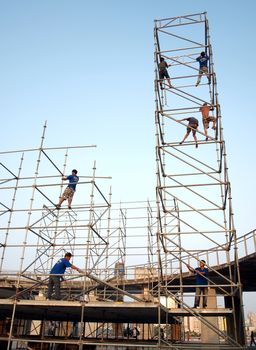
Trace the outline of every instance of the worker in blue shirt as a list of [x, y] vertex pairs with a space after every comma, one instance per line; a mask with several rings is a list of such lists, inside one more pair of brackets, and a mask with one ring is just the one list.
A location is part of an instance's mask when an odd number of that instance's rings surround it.
[[69, 180], [69, 183], [67, 187], [64, 191], [60, 199], [58, 204], [56, 206], [57, 209], [60, 209], [62, 203], [67, 199], [68, 201], [68, 208], [71, 209], [71, 205], [76, 188], [76, 186], [79, 180], [79, 178], [77, 175], [77, 170], [75, 169], [73, 169], [71, 175], [62, 177], [62, 180]]
[[208, 285], [208, 268], [205, 267], [205, 260], [201, 260], [200, 262], [200, 266], [194, 269], [186, 263], [187, 268], [192, 272], [195, 273], [196, 279], [196, 286], [197, 284], [196, 290], [194, 306], [195, 308], [199, 307], [201, 295], [203, 296], [203, 308], [207, 308]]
[[202, 75], [204, 74], [206, 75], [208, 79], [208, 83], [210, 84], [210, 75], [208, 71], [208, 64], [209, 58], [206, 54], [205, 52], [201, 52], [200, 56], [196, 58], [196, 62], [197, 60], [199, 63], [199, 71], [198, 78], [196, 84], [197, 87], [200, 84]]
[[50, 274], [48, 286], [48, 290], [47, 299], [49, 299], [50, 300], [53, 293], [53, 288], [55, 291], [55, 297], [56, 301], [61, 299], [60, 290], [60, 283], [62, 279], [63, 281], [63, 274], [65, 273], [66, 269], [67, 268], [71, 268], [78, 271], [79, 272], [83, 272], [79, 268], [69, 262], [72, 256], [72, 254], [68, 252], [67, 252], [64, 257], [59, 260], [52, 268], [50, 272]]

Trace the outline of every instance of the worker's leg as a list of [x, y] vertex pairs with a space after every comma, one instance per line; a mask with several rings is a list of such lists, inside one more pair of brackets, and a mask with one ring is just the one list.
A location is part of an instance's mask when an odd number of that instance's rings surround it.
[[208, 289], [207, 287], [203, 288], [202, 287], [203, 293], [203, 306], [204, 308], [207, 307], [207, 303]]
[[68, 201], [68, 208], [71, 209], [71, 204], [73, 199], [74, 191], [72, 188], [69, 188]]
[[167, 70], [166, 69], [165, 76], [168, 82], [170, 89], [171, 87], [171, 82], [169, 74]]
[[210, 85], [211, 79], [210, 75], [208, 71], [208, 67], [205, 66], [201, 68], [202, 74], [205, 74], [207, 76], [208, 82]]
[[194, 128], [192, 131], [192, 134], [196, 144], [196, 149], [198, 146], [196, 134], [196, 130]]
[[68, 208], [71, 209], [72, 198], [68, 198]]
[[179, 143], [182, 144], [184, 142], [189, 135], [189, 133], [187, 132], [184, 137], [182, 141]]
[[216, 118], [215, 117], [211, 117], [211, 120], [213, 123], [212, 129], [215, 130], [216, 128]]
[[50, 299], [51, 299], [51, 298], [53, 291], [54, 282], [51, 276], [50, 275], [48, 285], [48, 289], [47, 298]]
[[58, 208], [60, 208], [62, 203], [67, 199], [68, 192], [69, 188], [67, 187], [64, 191], [60, 199], [59, 198], [59, 203], [55, 206]]
[[202, 121], [203, 123], [204, 131], [206, 138], [206, 142], [208, 139], [208, 133], [207, 129], [209, 128], [209, 124], [206, 118], [205, 120], [204, 117]]
[[204, 125], [204, 131], [206, 138], [206, 142], [208, 139], [208, 134], [207, 129]]
[[209, 85], [211, 82], [211, 76], [208, 70], [208, 67], [204, 67], [204, 73], [206, 74], [208, 81]]
[[197, 86], [200, 84], [201, 80], [201, 79], [203, 72], [200, 68], [199, 70], [198, 76], [197, 80], [196, 85]]
[[191, 131], [191, 129], [188, 125], [187, 130], [187, 131], [183, 139], [180, 143], [181, 144], [184, 142], [189, 135]]
[[195, 296], [194, 307], [198, 307], [200, 303], [200, 294], [201, 292], [199, 287], [196, 287], [196, 292]]
[[159, 74], [159, 78], [160, 88], [163, 89], [163, 85], [164, 75], [162, 71], [160, 71]]
[[58, 205], [57, 203], [57, 207], [61, 207], [61, 205], [65, 200], [66, 199], [63, 195], [60, 199]]
[[61, 299], [60, 290], [60, 277], [56, 276], [52, 276], [52, 277], [54, 284], [55, 294], [55, 298], [56, 300], [60, 300]]

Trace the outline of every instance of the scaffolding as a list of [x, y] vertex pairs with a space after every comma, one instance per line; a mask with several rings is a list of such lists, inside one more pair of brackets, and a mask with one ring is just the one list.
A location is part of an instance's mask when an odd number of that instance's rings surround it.
[[[241, 349], [244, 343], [242, 301], [238, 259], [236, 232], [234, 227], [230, 183], [228, 177], [225, 145], [223, 134], [207, 17], [205, 13], [155, 20], [155, 86], [156, 108], [155, 114], [157, 174], [156, 199], [138, 202], [113, 203], [109, 176], [98, 176], [95, 161], [91, 164], [92, 171], [88, 176], [88, 164], [80, 163], [96, 145], [82, 146], [46, 147], [46, 122], [43, 128], [40, 144], [38, 148], [0, 152], [0, 349], [80, 350], [84, 349], [119, 350], [135, 349], [139, 350], [160, 349], [202, 349], [202, 345], [214, 349]], [[208, 102], [213, 106], [212, 115], [216, 120], [216, 129], [208, 135], [200, 128], [197, 132], [200, 136], [197, 149], [193, 141], [180, 142], [186, 124], [178, 119], [187, 115], [200, 115], [199, 109], [204, 102]], [[81, 269], [80, 273], [68, 269], [61, 285], [62, 300], [46, 300], [50, 267], [68, 251], [74, 256], [74, 264]], [[207, 308], [194, 309], [192, 305], [195, 289], [194, 277], [187, 269], [184, 263], [194, 267], [202, 259], [206, 260], [210, 272], [208, 280], [210, 285], [209, 304]], [[80, 164], [79, 181], [71, 209], [67, 209], [65, 201], [60, 210], [55, 206], [66, 185], [62, 178], [64, 174], [68, 174], [75, 164]], [[201, 84], [195, 88], [198, 71], [196, 58], [203, 49], [210, 56], [210, 84], [205, 84], [206, 77], [202, 75]], [[159, 65], [160, 55], [171, 65], [171, 87], [165, 79], [160, 89]], [[190, 332], [192, 320], [200, 325], [201, 339], [195, 343]]]
[[[39, 147], [30, 149], [1, 151], [0, 176], [1, 204], [0, 215], [0, 345], [1, 349], [95, 349], [105, 341], [108, 348], [116, 347], [121, 348], [119, 342], [130, 345], [143, 339], [149, 340], [153, 338], [153, 325], [157, 320], [157, 308], [148, 292], [156, 281], [157, 272], [155, 233], [154, 227], [156, 215], [155, 202], [145, 201], [133, 203], [111, 203], [112, 191], [109, 185], [110, 176], [97, 176], [96, 171], [96, 161], [92, 162], [92, 172], [87, 176], [88, 164], [82, 165], [80, 159], [87, 159], [86, 155], [94, 145], [88, 146], [46, 147], [47, 124], [45, 122]], [[61, 286], [61, 300], [47, 299], [48, 282], [50, 269], [67, 252], [71, 252], [74, 257], [74, 262], [81, 270], [81, 274], [68, 268]], [[62, 179], [75, 165], [80, 164], [79, 181], [72, 205], [72, 209], [68, 209], [65, 201], [60, 209], [56, 205], [66, 185]], [[134, 334], [133, 329], [137, 329], [138, 334]], [[148, 312], [144, 315], [145, 307]]]
[[[228, 176], [227, 155], [223, 133], [221, 112], [218, 96], [216, 75], [214, 71], [213, 54], [210, 38], [208, 21], [206, 12], [183, 16], [156, 20], [154, 33], [155, 43], [155, 100], [156, 108], [155, 115], [156, 137], [157, 182], [158, 228], [157, 234], [159, 251], [159, 293], [173, 299], [181, 310], [184, 310], [201, 322], [205, 336], [200, 340], [204, 343], [219, 343], [235, 347], [242, 346], [245, 342], [241, 287], [237, 254], [236, 233], [234, 225], [230, 182]], [[206, 314], [194, 308], [190, 296], [195, 290], [195, 285], [189, 285], [184, 282], [184, 272], [196, 267], [201, 260], [205, 260], [209, 271], [208, 281], [213, 299], [204, 310]], [[208, 317], [207, 311], [222, 298], [223, 315], [228, 329], [221, 330], [216, 319]], [[210, 133], [202, 122], [202, 108], [206, 103], [209, 107], [211, 120], [216, 123]], [[209, 61], [208, 71], [203, 72], [199, 70], [197, 59], [203, 51]], [[161, 69], [160, 58], [163, 58], [170, 72], [170, 80], [159, 73]], [[199, 122], [199, 129], [195, 125], [189, 128], [187, 118], [196, 118]], [[226, 264], [228, 273], [222, 275], [215, 266]], [[169, 273], [175, 277], [175, 283], [170, 279], [163, 278]], [[187, 140], [182, 139], [187, 130], [189, 134]], [[232, 315], [224, 316], [228, 309]], [[193, 139], [191, 134], [198, 136]]]

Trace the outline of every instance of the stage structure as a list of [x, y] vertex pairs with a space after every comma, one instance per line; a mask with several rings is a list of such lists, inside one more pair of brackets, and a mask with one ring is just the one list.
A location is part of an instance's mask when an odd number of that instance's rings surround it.
[[[236, 233], [234, 224], [230, 181], [228, 176], [227, 155], [222, 126], [222, 118], [217, 89], [217, 81], [214, 69], [213, 52], [210, 39], [209, 26], [206, 12], [184, 16], [156, 20], [154, 33], [155, 43], [155, 98], [156, 108], [155, 115], [156, 137], [157, 179], [158, 229], [160, 289], [166, 296], [174, 299], [181, 309], [189, 310], [191, 316], [198, 318], [205, 329], [205, 342], [221, 342], [235, 347], [244, 344], [244, 326], [240, 278], [237, 254]], [[232, 309], [232, 316], [227, 319], [227, 330], [223, 331], [215, 320], [204, 316], [193, 307], [193, 298], [189, 298], [189, 290], [194, 292], [194, 286], [183, 285], [183, 273], [188, 270], [187, 264], [193, 268], [197, 267], [201, 259], [205, 260], [209, 271], [210, 294], [217, 300], [220, 295], [224, 298], [222, 307]], [[203, 51], [208, 61], [208, 70], [202, 67], [200, 72], [198, 59]], [[170, 273], [179, 277], [179, 283], [175, 286], [163, 277]], [[189, 136], [184, 140], [189, 120], [186, 118], [196, 118], [200, 124], [197, 129], [195, 120], [191, 120], [194, 124], [189, 130]], [[170, 80], [161, 73], [162, 57], [167, 64]], [[220, 264], [226, 264], [228, 273], [224, 275], [219, 273], [215, 267]], [[202, 114], [208, 106], [209, 117], [208, 121], [209, 127], [202, 122]], [[235, 264], [230, 267], [233, 260]]]
[[[126, 336], [124, 330], [130, 327], [131, 331], [139, 322], [140, 326], [140, 340], [154, 338], [154, 324], [157, 320], [157, 307], [148, 291], [152, 289], [157, 279], [156, 242], [155, 235], [156, 213], [155, 202], [111, 203], [112, 191], [109, 184], [110, 176], [96, 176], [96, 161], [91, 162], [92, 171], [90, 175], [88, 163], [88, 154], [95, 146], [76, 146], [46, 147], [47, 124], [45, 122], [39, 147], [28, 149], [0, 151], [0, 167], [1, 171], [0, 182], [1, 199], [0, 218], [0, 345], [1, 349], [63, 349], [95, 348], [102, 345], [103, 338], [110, 347], [139, 340], [130, 335]], [[73, 254], [73, 261], [82, 271], [67, 270], [61, 286], [62, 300], [47, 300], [49, 270], [68, 251]], [[59, 210], [56, 205], [66, 186], [66, 181], [62, 179], [63, 175], [68, 175], [74, 167], [78, 168], [80, 178], [72, 204], [72, 209], [68, 209], [66, 201]], [[81, 164], [81, 158], [86, 162]]]

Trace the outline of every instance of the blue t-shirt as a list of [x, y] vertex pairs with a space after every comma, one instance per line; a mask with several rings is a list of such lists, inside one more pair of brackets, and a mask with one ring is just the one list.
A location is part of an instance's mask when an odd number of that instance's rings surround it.
[[67, 267], [71, 267], [72, 265], [69, 261], [69, 260], [65, 258], [61, 258], [52, 268], [50, 272], [50, 274], [64, 274]]
[[203, 275], [199, 275], [201, 274], [196, 273], [196, 284], [199, 285], [208, 285], [208, 281], [207, 279], [202, 276], [204, 276], [208, 278], [208, 268], [204, 268], [202, 269], [199, 267], [198, 266], [195, 270], [196, 271], [198, 271], [205, 274]]
[[199, 63], [199, 68], [202, 68], [203, 66], [207, 67], [209, 58], [206, 54], [204, 57], [200, 56], [196, 59]]
[[75, 175], [70, 175], [66, 177], [67, 179], [68, 181], [69, 179], [69, 183], [67, 187], [69, 187], [73, 189], [75, 191], [77, 183], [78, 183], [79, 179], [79, 177]]

